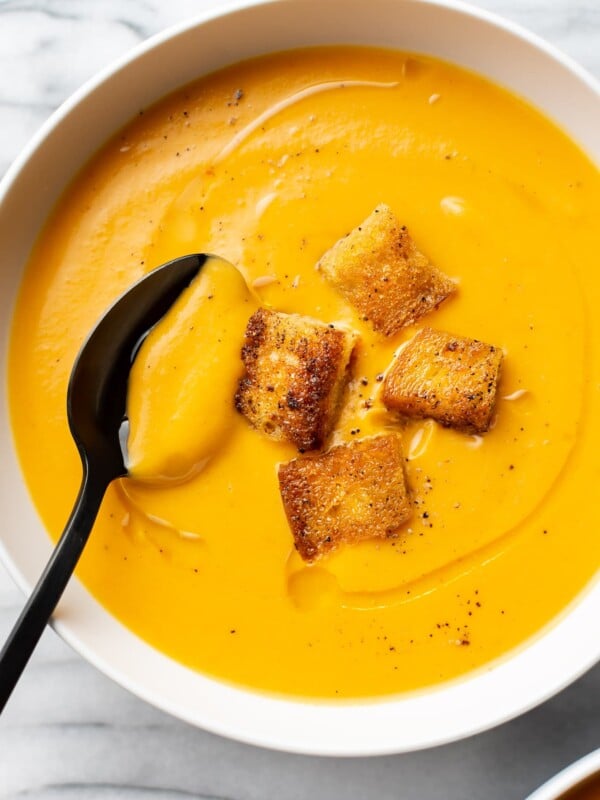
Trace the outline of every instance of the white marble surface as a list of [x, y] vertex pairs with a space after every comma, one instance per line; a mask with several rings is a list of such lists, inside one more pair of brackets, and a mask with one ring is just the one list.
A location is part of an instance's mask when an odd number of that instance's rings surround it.
[[[274, 753], [234, 743], [194, 729], [154, 709], [123, 691], [76, 655], [49, 629], [0, 721], [0, 798], [115, 800], [119, 798], [213, 798], [235, 800], [366, 800], [521, 800], [534, 787], [569, 762], [600, 745], [600, 666], [593, 670], [559, 696], [517, 720], [466, 741], [425, 752], [401, 756], [354, 760], [320, 759]], [[89, 76], [146, 37], [201, 10], [212, 0], [0, 0], [0, 176], [46, 117]], [[600, 0], [478, 0], [477, 5], [497, 12], [532, 29], [571, 55], [600, 77]], [[23, 600], [0, 565], [0, 641], [4, 638]]]

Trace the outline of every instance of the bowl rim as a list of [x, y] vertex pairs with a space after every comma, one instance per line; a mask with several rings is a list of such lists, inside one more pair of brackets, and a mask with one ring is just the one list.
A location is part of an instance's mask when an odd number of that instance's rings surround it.
[[600, 747], [569, 765], [552, 777], [530, 795], [526, 800], [560, 800], [566, 792], [580, 787], [589, 778], [596, 776], [600, 781]]
[[[84, 98], [114, 74], [130, 63], [169, 39], [214, 19], [227, 16], [247, 8], [260, 5], [272, 5], [295, 2], [295, 0], [227, 0], [221, 4], [216, 4], [189, 18], [169, 26], [139, 43], [95, 73], [61, 103], [31, 137], [0, 179], [0, 205], [18, 173], [47, 136], [60, 122], [64, 116]], [[479, 20], [501, 29], [530, 44], [550, 57], [571, 72], [600, 98], [600, 81], [574, 59], [536, 33], [519, 24], [486, 9], [480, 8], [462, 0], [416, 0], [422, 5], [452, 9], [473, 19]]]
[[[436, 719], [436, 698], [459, 685], [478, 686], [476, 695], [480, 700], [496, 688], [491, 676], [495, 670], [469, 673], [459, 681], [434, 687], [425, 693], [378, 698], [344, 704], [289, 698], [277, 698], [251, 689], [233, 687], [183, 667], [139, 640], [139, 649], [157, 662], [167, 662], [171, 671], [177, 671], [183, 683], [189, 682], [189, 675], [216, 693], [254, 713], [262, 709], [275, 709], [274, 714], [290, 714], [303, 730], [282, 735], [280, 730], [269, 730], [265, 723], [241, 727], [235, 719], [220, 719], [218, 709], [203, 714], [166, 698], [155, 685], [143, 686], [128, 673], [125, 660], [120, 663], [101, 656], [83, 640], [68, 619], [54, 618], [51, 623], [56, 632], [78, 653], [114, 681], [151, 704], [199, 727], [229, 738], [277, 750], [315, 755], [356, 756], [391, 754], [441, 745], [490, 729], [515, 717], [543, 702], [571, 683], [600, 659], [600, 642], [594, 646], [588, 644], [583, 656], [565, 655], [559, 667], [549, 668], [544, 681], [535, 682], [527, 691], [504, 696], [493, 712], [483, 716], [474, 707], [449, 729], [436, 731], [433, 723], [429, 733], [409, 740], [392, 735], [372, 736], [362, 731], [346, 740], [327, 740], [331, 730], [355, 724], [364, 726], [379, 708], [378, 718], [387, 724], [395, 721], [393, 711], [414, 701], [419, 701], [426, 716]], [[0, 207], [23, 169], [51, 132], [60, 126], [65, 117], [111, 77], [159, 46], [180, 35], [214, 20], [256, 7], [304, 3], [312, 0], [231, 0], [164, 29], [117, 59], [88, 80], [61, 105], [40, 128], [9, 168], [0, 182]], [[600, 83], [571, 58], [526, 29], [493, 13], [457, 0], [397, 0], [439, 9], [452, 10], [473, 20], [493, 26], [548, 56], [589, 88], [600, 100]], [[538, 660], [541, 664], [557, 647], [548, 645], [564, 627], [567, 616], [571, 629], [575, 624], [586, 627], [594, 621], [591, 606], [600, 607], [600, 584], [591, 585], [550, 625], [499, 661], [508, 686], [519, 674], [514, 665], [522, 653], [534, 646], [539, 649]], [[26, 593], [30, 591], [31, 585], [0, 538], [0, 557], [14, 581]], [[332, 723], [325, 725], [319, 743], [314, 743], [307, 734], [307, 725], [314, 722], [315, 709], [321, 724], [332, 713]], [[111, 618], [127, 637], [137, 637]], [[86, 592], [80, 585], [74, 591]]]

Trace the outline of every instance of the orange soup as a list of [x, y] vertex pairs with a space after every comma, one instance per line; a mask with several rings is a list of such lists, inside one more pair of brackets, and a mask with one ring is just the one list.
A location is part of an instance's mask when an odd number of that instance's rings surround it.
[[[362, 542], [307, 564], [296, 554], [279, 493], [277, 466], [299, 455], [293, 446], [266, 438], [235, 410], [233, 396], [242, 368], [237, 338], [215, 354], [209, 369], [203, 359], [208, 323], [186, 337], [184, 364], [207, 374], [215, 392], [198, 394], [198, 419], [173, 439], [174, 452], [190, 467], [198, 436], [208, 436], [201, 467], [185, 481], [153, 485], [127, 479], [111, 485], [78, 570], [79, 578], [112, 614], [157, 649], [201, 672], [252, 688], [305, 697], [350, 698], [405, 692], [445, 682], [492, 663], [543, 629], [589, 584], [600, 563], [599, 505], [589, 493], [600, 477], [600, 374], [599, 177], [597, 169], [561, 131], [520, 99], [468, 72], [430, 58], [369, 48], [341, 47], [311, 49], [261, 57], [205, 77], [144, 111], [98, 153], [69, 187], [39, 239], [26, 272], [14, 318], [9, 381], [14, 433], [30, 492], [52, 538], [59, 536], [78, 490], [81, 466], [67, 427], [65, 400], [70, 368], [84, 337], [108, 305], [142, 274], [177, 256], [195, 252], [217, 253], [237, 266], [253, 296], [244, 309], [245, 288], [234, 280], [220, 287], [210, 325], [239, 338], [255, 304], [351, 327], [361, 340], [344, 410], [331, 440], [334, 444], [392, 429], [401, 435], [414, 513], [395, 539]], [[383, 409], [379, 382], [399, 345], [422, 326], [421, 322], [388, 339], [374, 332], [314, 266], [325, 252], [380, 204], [387, 203], [431, 262], [458, 283], [458, 290], [422, 323], [499, 346], [505, 355], [493, 429], [481, 436], [454, 431], [429, 420], [406, 423]], [[169, 399], [169, 378], [156, 375], [158, 394]]]

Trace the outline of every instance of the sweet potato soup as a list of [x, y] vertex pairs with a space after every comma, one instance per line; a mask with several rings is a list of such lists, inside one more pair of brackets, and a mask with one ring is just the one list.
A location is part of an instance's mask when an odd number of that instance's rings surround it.
[[[237, 684], [292, 695], [334, 698], [386, 695], [438, 684], [491, 664], [556, 619], [593, 578], [599, 564], [599, 506], [594, 493], [600, 477], [599, 329], [600, 180], [596, 169], [564, 134], [524, 102], [477, 76], [429, 58], [382, 50], [345, 47], [311, 49], [262, 57], [205, 77], [141, 113], [94, 157], [65, 193], [37, 244], [25, 276], [14, 319], [9, 384], [15, 438], [30, 492], [53, 539], [60, 534], [78, 489], [82, 469], [66, 423], [65, 400], [70, 368], [84, 337], [108, 305], [145, 271], [191, 251], [217, 253], [239, 268], [246, 285], [233, 274], [207, 274], [195, 324], [165, 323], [165, 348], [173, 346], [173, 376], [164, 368], [131, 379], [132, 403], [154, 395], [153, 417], [140, 417], [134, 462], [141, 477], [187, 475], [186, 481], [123, 480], [110, 487], [78, 571], [79, 578], [111, 613], [147, 642], [186, 665]], [[354, 332], [359, 339], [341, 414], [323, 449], [380, 434], [397, 434], [410, 495], [410, 516], [393, 537], [361, 541], [304, 561], [295, 549], [278, 484], [278, 465], [299, 457], [298, 446], [267, 437], [235, 408], [234, 394], [245, 369], [240, 354], [246, 322], [258, 307], [304, 316]], [[431, 313], [389, 337], [377, 331], [315, 266], [329, 249], [383, 203], [389, 206], [426, 258], [452, 280], [457, 289]], [[492, 427], [482, 434], [448, 428], [430, 418], [409, 420], [382, 404], [382, 380], [400, 345], [426, 326], [491, 343], [504, 354]], [[166, 441], [160, 441], [161, 413], [174, 417], [180, 402], [182, 414]]]

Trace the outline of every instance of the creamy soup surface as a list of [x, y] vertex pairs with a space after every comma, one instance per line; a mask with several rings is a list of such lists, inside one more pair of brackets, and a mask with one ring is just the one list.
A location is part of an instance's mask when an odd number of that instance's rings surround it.
[[[299, 455], [292, 445], [274, 442], [253, 429], [232, 405], [235, 381], [242, 372], [238, 341], [220, 351], [209, 373], [216, 392], [198, 402], [199, 413], [211, 432], [201, 468], [187, 482], [152, 485], [127, 479], [110, 487], [77, 573], [106, 609], [147, 642], [186, 665], [230, 682], [278, 693], [328, 698], [386, 695], [432, 686], [493, 663], [555, 619], [590, 582], [599, 565], [598, 506], [592, 493], [600, 475], [599, 343], [600, 178], [596, 169], [556, 127], [521, 100], [474, 75], [428, 57], [343, 46], [269, 55], [214, 73], [144, 110], [94, 157], [64, 194], [32, 253], [14, 318], [9, 379], [14, 434], [31, 495], [53, 539], [61, 532], [78, 489], [81, 467], [66, 424], [65, 395], [72, 362], [87, 332], [109, 304], [142, 274], [177, 256], [195, 252], [219, 253], [239, 269], [255, 296], [241, 312], [245, 288], [225, 282], [219, 297], [232, 316], [210, 319], [239, 337], [255, 303], [349, 326], [360, 334], [361, 344], [334, 444], [392, 429], [401, 433], [415, 513], [397, 538], [342, 548], [310, 565], [294, 551], [277, 484], [277, 465]], [[322, 254], [381, 203], [388, 204], [430, 260], [458, 282], [458, 291], [433, 313], [389, 340], [373, 332], [314, 267]], [[431, 421], [403, 422], [384, 410], [379, 398], [380, 380], [399, 345], [425, 325], [493, 343], [505, 351], [494, 429], [480, 437], [446, 429]], [[186, 337], [188, 369], [202, 363], [207, 329]], [[205, 426], [181, 430], [176, 446], [184, 461]], [[157, 389], [169, 393], [169, 383], [163, 374]]]

